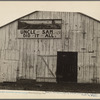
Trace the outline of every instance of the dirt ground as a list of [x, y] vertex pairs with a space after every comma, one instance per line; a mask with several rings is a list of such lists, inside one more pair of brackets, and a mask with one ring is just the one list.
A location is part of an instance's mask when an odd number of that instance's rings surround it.
[[70, 92], [85, 93], [100, 93], [100, 84], [86, 84], [72, 83], [43, 83], [37, 82], [39, 83], [35, 82], [31, 82], [33, 81], [27, 82], [22, 81], [24, 82], [9, 83], [0, 83], [0, 89], [5, 90], [28, 90], [33, 91], [31, 90], [38, 91], [50, 91], [55, 92], [53, 91], [58, 92]]

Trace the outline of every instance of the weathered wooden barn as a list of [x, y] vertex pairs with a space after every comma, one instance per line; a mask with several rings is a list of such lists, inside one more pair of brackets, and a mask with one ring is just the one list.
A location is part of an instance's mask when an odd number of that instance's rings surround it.
[[32, 13], [31, 13], [16, 20], [1, 27], [0, 28], [0, 82], [16, 82], [17, 80], [26, 79], [30, 79], [35, 80], [38, 82], [67, 82], [88, 83], [100, 83], [100, 21], [97, 20], [84, 14], [77, 12], [60, 12], [40, 11], [36, 11]]

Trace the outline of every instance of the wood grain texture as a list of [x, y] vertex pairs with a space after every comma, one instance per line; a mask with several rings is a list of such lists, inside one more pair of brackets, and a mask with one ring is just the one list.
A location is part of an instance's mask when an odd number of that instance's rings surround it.
[[59, 51], [74, 52], [78, 52], [78, 62], [77, 71], [78, 71], [77, 75], [77, 79], [78, 83], [100, 83], [100, 73], [99, 75], [100, 67], [100, 53], [99, 55], [100, 49], [100, 45], [99, 47], [100, 41], [100, 23], [86, 16], [79, 13], [73, 12], [48, 12], [40, 11], [42, 12], [37, 12], [26, 16], [21, 19], [62, 19], [62, 38], [60, 39], [18, 39], [17, 36], [18, 29], [17, 31], [18, 22], [16, 21], [1, 28], [0, 31], [0, 78], [0, 82], [8, 81], [11, 82], [15, 82], [17, 78], [18, 79], [33, 79], [38, 81], [47, 82], [56, 82], [56, 78], [57, 58], [57, 52]]

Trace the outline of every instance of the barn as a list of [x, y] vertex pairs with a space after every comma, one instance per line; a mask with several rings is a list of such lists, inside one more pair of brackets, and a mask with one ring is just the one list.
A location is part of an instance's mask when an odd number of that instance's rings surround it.
[[100, 21], [93, 18], [89, 16], [79, 12], [70, 12], [40, 11], [36, 11], [13, 21], [5, 25], [0, 27], [0, 82], [15, 82], [18, 80], [26, 79], [33, 80], [37, 82], [65, 82], [86, 83], [100, 83]]

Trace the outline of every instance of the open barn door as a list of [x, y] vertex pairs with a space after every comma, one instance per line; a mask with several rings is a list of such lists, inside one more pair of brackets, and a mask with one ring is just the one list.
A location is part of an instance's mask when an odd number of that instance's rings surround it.
[[57, 55], [57, 74], [56, 72], [57, 76], [57, 82], [77, 82], [77, 52], [58, 52]]

